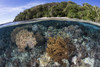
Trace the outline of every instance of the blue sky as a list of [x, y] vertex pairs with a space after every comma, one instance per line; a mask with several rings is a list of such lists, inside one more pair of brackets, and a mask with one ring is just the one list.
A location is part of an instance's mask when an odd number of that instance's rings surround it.
[[86, 3], [86, 2], [94, 6], [95, 5], [99, 7], [100, 7], [100, 0], [0, 0], [0, 24], [1, 24], [13, 21], [13, 20], [17, 14], [18, 14], [24, 10], [32, 7], [37, 5], [51, 2], [56, 2], [67, 1], [71, 1], [75, 2], [80, 5], [82, 5], [82, 3]]

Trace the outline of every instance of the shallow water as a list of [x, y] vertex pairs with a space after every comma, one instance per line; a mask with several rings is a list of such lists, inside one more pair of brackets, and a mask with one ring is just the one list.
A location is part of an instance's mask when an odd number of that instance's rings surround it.
[[[67, 21], [49, 20], [47, 21], [40, 21], [35, 23], [31, 23], [19, 24], [21, 22], [16, 22], [5, 24], [0, 26], [0, 47], [0, 67], [28, 67], [28, 66], [32, 67], [33, 64], [33, 67], [36, 67], [37, 64], [41, 67], [53, 67], [57, 66], [53, 60], [47, 63], [44, 64], [40, 63], [44, 61], [42, 60], [41, 59], [42, 54], [44, 56], [45, 56], [47, 45], [47, 41], [49, 37], [55, 37], [59, 36], [64, 38], [64, 37], [68, 36], [70, 40], [71, 40], [74, 45], [76, 49], [76, 51], [71, 58], [65, 59], [69, 62], [66, 62], [66, 66], [67, 65], [70, 67], [77, 67], [81, 66], [88, 67], [100, 67], [100, 39], [100, 27], [95, 25], [90, 24], [81, 22]], [[10, 39], [14, 37], [11, 36], [12, 32], [17, 28], [20, 28], [20, 29], [17, 33], [13, 32], [15, 33], [14, 38], [17, 34], [19, 32], [20, 32], [21, 28], [26, 30], [33, 33], [35, 36], [38, 32], [43, 38], [41, 42], [36, 40], [38, 42], [36, 46], [30, 50], [29, 46], [28, 44], [25, 48], [24, 52], [20, 52], [18, 48], [18, 44], [15, 42], [17, 41], [13, 42], [12, 43], [12, 39]], [[58, 64], [58, 67], [63, 67], [63, 65], [62, 64]], [[80, 55], [86, 55], [84, 56], [78, 56]], [[56, 66], [54, 66], [50, 63], [52, 63]], [[78, 62], [76, 62], [79, 61], [80, 58], [80, 63]], [[31, 22], [33, 21], [28, 21]], [[29, 47], [27, 47], [28, 45]], [[77, 59], [77, 61], [75, 60]], [[16, 25], [13, 25], [14, 24]], [[41, 45], [42, 44], [44, 45]], [[86, 62], [87, 61], [89, 62]], [[81, 64], [83, 65], [80, 65]]]

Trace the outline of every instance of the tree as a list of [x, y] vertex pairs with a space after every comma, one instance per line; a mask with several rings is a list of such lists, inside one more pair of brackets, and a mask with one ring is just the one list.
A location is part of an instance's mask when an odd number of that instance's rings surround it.
[[[64, 12], [66, 16], [73, 18], [77, 17], [77, 13], [79, 10], [79, 6], [75, 4], [68, 4], [67, 7], [62, 11]], [[72, 16], [71, 17], [71, 15], [72, 15]]]

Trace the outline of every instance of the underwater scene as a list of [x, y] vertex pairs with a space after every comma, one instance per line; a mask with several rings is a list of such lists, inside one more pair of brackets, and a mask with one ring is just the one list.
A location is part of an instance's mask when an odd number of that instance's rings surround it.
[[0, 67], [100, 67], [100, 27], [98, 26], [87, 23], [75, 21], [51, 20], [47, 20], [43, 21], [39, 21], [34, 23], [30, 23], [20, 24], [9, 26], [0, 26]]

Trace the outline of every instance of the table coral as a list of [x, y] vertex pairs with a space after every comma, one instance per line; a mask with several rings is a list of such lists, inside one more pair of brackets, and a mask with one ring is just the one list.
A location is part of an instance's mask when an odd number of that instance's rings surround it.
[[57, 38], [53, 37], [49, 37], [47, 45], [46, 51], [48, 54], [55, 62], [62, 63], [62, 59], [69, 59], [69, 58], [73, 53], [75, 49], [74, 45], [72, 44], [68, 38], [64, 39], [61, 37], [55, 37]]
[[25, 29], [24, 29], [20, 31], [16, 34], [16, 44], [18, 47], [20, 51], [24, 51], [27, 46], [30, 48], [32, 48], [37, 44], [36, 39], [37, 38], [33, 37], [33, 33], [28, 31]]

